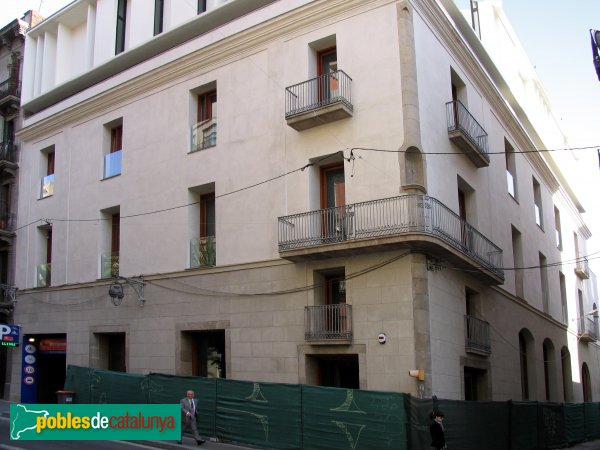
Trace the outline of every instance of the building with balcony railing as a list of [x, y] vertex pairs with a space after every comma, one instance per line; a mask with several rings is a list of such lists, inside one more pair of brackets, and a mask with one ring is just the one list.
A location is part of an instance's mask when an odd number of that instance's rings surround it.
[[[15, 273], [15, 253], [14, 244], [17, 221], [17, 196], [19, 151], [19, 141], [16, 136], [16, 132], [22, 127], [22, 118], [20, 114], [23, 60], [25, 37], [26, 31], [42, 19], [35, 11], [29, 11], [23, 16], [1, 26], [0, 31], [0, 286], [4, 286], [3, 292], [16, 292], [13, 288]], [[6, 370], [10, 365], [5, 351], [0, 351], [0, 397], [3, 397], [6, 378]], [[12, 312], [15, 298], [13, 294], [11, 300], [4, 303], [0, 310], [0, 323], [13, 323]]]
[[[590, 232], [581, 216], [582, 207], [558, 167], [538, 151], [543, 145], [469, 24], [450, 0], [236, 0], [145, 2], [77, 0], [27, 33], [21, 105], [27, 116], [21, 131], [17, 277], [18, 295], [14, 316], [29, 337], [61, 339], [67, 347], [57, 366], [69, 363], [139, 373], [155, 372], [392, 391], [469, 400], [542, 399], [578, 401], [582, 396], [576, 381], [585, 360], [596, 382], [594, 346], [579, 341], [575, 309], [593, 310], [593, 295], [573, 269], [577, 244], [582, 257]], [[14, 356], [10, 398], [20, 400], [21, 359]], [[555, 228], [578, 236], [557, 246]], [[426, 374], [422, 383], [407, 374], [415, 368]]]

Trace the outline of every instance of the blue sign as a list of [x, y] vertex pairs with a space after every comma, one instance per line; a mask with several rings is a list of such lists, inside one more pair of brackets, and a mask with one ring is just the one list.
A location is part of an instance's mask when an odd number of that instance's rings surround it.
[[21, 389], [21, 403], [37, 403], [38, 361], [38, 345], [36, 337], [24, 335], [23, 337], [22, 356]]
[[20, 329], [19, 325], [5, 324], [0, 324], [0, 335], [1, 339], [0, 341], [2, 346], [15, 347], [19, 345]]

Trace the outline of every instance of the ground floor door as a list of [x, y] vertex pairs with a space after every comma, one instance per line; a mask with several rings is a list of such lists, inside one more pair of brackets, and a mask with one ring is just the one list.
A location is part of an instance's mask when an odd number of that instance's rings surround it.
[[23, 336], [22, 351], [21, 388], [21, 403], [57, 403], [57, 391], [63, 390], [66, 373], [66, 334], [54, 334], [50, 335], [27, 335]]
[[358, 355], [354, 354], [344, 354], [342, 355], [308, 355], [307, 367], [313, 372], [307, 375], [307, 379], [309, 383], [321, 386], [336, 387], [351, 389], [360, 389], [359, 378], [359, 370]]

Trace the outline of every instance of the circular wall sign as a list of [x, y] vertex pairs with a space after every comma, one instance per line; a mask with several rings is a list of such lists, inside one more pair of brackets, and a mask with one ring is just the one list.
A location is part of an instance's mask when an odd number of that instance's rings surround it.
[[32, 365], [28, 365], [24, 367], [24, 372], [27, 374], [33, 374], [35, 371], [35, 367], [31, 366]]
[[24, 359], [27, 364], [33, 364], [37, 361], [36, 360], [35, 356], [31, 355], [26, 355]]
[[35, 346], [31, 344], [27, 344], [25, 347], [25, 352], [30, 354], [35, 353], [36, 349], [36, 347]]
[[24, 379], [24, 383], [28, 385], [30, 385], [34, 384], [35, 379], [31, 376], [26, 376]]

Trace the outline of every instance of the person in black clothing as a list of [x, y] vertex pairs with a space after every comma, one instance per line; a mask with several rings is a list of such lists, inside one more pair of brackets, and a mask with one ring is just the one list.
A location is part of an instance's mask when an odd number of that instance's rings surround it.
[[444, 415], [441, 411], [438, 410], [431, 413], [432, 422], [430, 426], [431, 444], [431, 450], [436, 450], [447, 449], [446, 445], [444, 429], [443, 423]]

